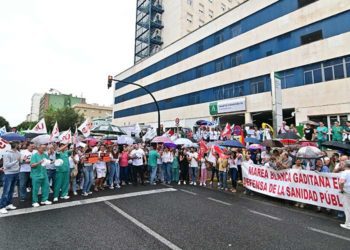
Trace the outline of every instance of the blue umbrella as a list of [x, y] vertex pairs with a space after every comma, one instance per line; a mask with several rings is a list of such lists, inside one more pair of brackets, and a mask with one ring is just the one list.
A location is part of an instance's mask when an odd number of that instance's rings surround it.
[[229, 140], [225, 141], [221, 144], [219, 145], [221, 146], [228, 147], [238, 148], [242, 148], [246, 147], [242, 145], [239, 141], [233, 140]]
[[26, 140], [27, 139], [23, 136], [17, 133], [11, 132], [9, 133], [4, 134], [0, 137], [4, 139], [4, 140], [11, 141], [21, 141], [21, 142]]
[[261, 142], [261, 141], [255, 138], [249, 137], [250, 138], [245, 138], [245, 142], [255, 144], [260, 144]]
[[205, 120], [200, 120], [196, 121], [196, 124], [200, 126], [212, 126], [215, 124], [213, 122]]

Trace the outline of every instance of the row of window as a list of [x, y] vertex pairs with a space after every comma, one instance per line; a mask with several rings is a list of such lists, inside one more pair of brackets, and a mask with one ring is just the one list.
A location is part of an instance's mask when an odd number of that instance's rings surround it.
[[[179, 62], [201, 52], [217, 45], [219, 43], [214, 43], [214, 36], [222, 36], [221, 42], [231, 39], [239, 35], [256, 28], [262, 25], [287, 14], [299, 9], [298, 0], [281, 0], [277, 2], [259, 11], [258, 11], [247, 17], [222, 29], [214, 34], [210, 35], [194, 44], [190, 45], [187, 47], [140, 71], [124, 79], [125, 81], [134, 82]], [[116, 85], [116, 90], [125, 86], [125, 84], [121, 83]], [[219, 35], [220, 32], [224, 35]]]
[[[210, 102], [231, 98], [243, 96], [271, 91], [271, 83], [269, 74], [255, 78], [244, 80], [213, 88], [203, 90], [183, 95], [160, 101], [159, 100], [160, 109], [163, 110]], [[340, 78], [350, 77], [350, 56], [339, 58], [314, 64], [278, 72], [282, 79], [282, 89], [310, 84], [305, 76], [309, 72], [318, 68], [316, 67], [321, 65], [323, 69], [321, 75], [327, 75], [327, 68], [331, 68], [333, 73], [330, 75], [334, 78], [328, 77], [320, 78], [324, 81], [327, 81], [337, 79], [333, 69], [337, 68], [341, 63], [344, 73], [337, 77], [343, 76]], [[144, 105], [117, 111], [114, 114], [114, 118], [119, 118], [146, 113], [157, 111], [153, 103], [149, 103]]]
[[[308, 42], [312, 41], [312, 38], [316, 40], [323, 37], [327, 38], [333, 36], [341, 34], [350, 30], [350, 26], [344, 25], [345, 21], [350, 19], [350, 11], [344, 13], [321, 21], [275, 38], [223, 57], [177, 74], [163, 79], [154, 83], [147, 85], [148, 89], [153, 92], [168, 88], [173, 86], [215, 73], [263, 58], [275, 54], [298, 47], [306, 41]], [[142, 90], [137, 89], [122, 95], [118, 96], [116, 100], [118, 103], [139, 97], [146, 94]], [[321, 36], [314, 36], [314, 33], [321, 34]], [[198, 48], [203, 50], [203, 44]], [[305, 37], [311, 37], [308, 39]]]

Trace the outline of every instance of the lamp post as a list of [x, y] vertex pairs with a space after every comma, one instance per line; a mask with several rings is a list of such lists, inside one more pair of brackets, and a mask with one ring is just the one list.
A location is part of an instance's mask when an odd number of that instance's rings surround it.
[[111, 86], [112, 88], [112, 82], [114, 81], [136, 86], [141, 88], [145, 90], [152, 98], [156, 106], [158, 115], [158, 122], [157, 135], [160, 136], [160, 131], [161, 127], [160, 120], [160, 110], [159, 105], [157, 101], [153, 95], [148, 89], [141, 85], [133, 82], [131, 82], [120, 80], [114, 79], [113, 76], [109, 75], [108, 78], [108, 90]]

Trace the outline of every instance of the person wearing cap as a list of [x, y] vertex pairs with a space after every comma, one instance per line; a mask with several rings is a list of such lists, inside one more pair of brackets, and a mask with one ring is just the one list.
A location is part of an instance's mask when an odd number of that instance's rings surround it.
[[46, 153], [45, 154], [46, 147], [47, 146], [43, 144], [38, 147], [38, 152], [32, 155], [30, 163], [32, 170], [31, 168], [32, 189], [32, 206], [34, 207], [38, 207], [40, 206], [38, 202], [38, 194], [40, 187], [42, 192], [41, 203], [43, 205], [50, 205], [53, 203], [49, 201], [48, 202], [49, 190], [49, 182], [46, 168], [45, 166], [50, 163], [50, 162]]
[[6, 210], [13, 210], [17, 208], [12, 204], [12, 200], [15, 186], [18, 179], [20, 167], [19, 164], [21, 157], [21, 155], [18, 150], [18, 144], [12, 141], [11, 145], [11, 149], [7, 151], [6, 152], [4, 156], [3, 162], [4, 174], [5, 172], [4, 180], [4, 184], [3, 191], [0, 203], [0, 213], [2, 214], [6, 214], [9, 212]]
[[59, 166], [57, 166], [55, 179], [54, 194], [54, 202], [58, 201], [59, 194], [61, 193], [61, 194], [60, 198], [66, 200], [70, 198], [68, 195], [70, 176], [70, 172], [69, 157], [71, 153], [72, 152], [67, 150], [68, 146], [68, 144], [61, 144], [60, 147], [56, 153], [56, 160], [61, 159], [64, 163]]
[[343, 228], [350, 230], [350, 160], [346, 160], [344, 164], [344, 169], [345, 169], [341, 174], [339, 181], [339, 185], [343, 198], [343, 203], [345, 215], [345, 223], [339, 225]]

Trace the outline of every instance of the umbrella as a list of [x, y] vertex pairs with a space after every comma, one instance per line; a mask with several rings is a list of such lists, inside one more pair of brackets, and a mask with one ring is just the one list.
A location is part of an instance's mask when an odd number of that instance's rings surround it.
[[189, 139], [185, 138], [184, 138], [180, 138], [176, 140], [173, 142], [177, 145], [190, 145], [194, 143]]
[[299, 140], [291, 139], [283, 139], [279, 141], [281, 142], [285, 145], [292, 145], [297, 143], [298, 141]]
[[210, 126], [214, 125], [214, 123], [210, 121], [204, 120], [198, 120], [197, 122], [196, 120], [196, 125], [201, 126]]
[[172, 142], [168, 137], [162, 136], [158, 136], [154, 138], [153, 139], [151, 142], [152, 143], [165, 143], [167, 142], [172, 143]]
[[278, 135], [277, 137], [281, 139], [300, 139], [300, 136], [293, 132], [289, 132], [291, 131], [284, 133]]
[[199, 148], [199, 145], [196, 143], [192, 143], [190, 144], [184, 144], [183, 147], [186, 148]]
[[284, 147], [283, 143], [277, 140], [266, 140], [262, 142], [261, 145], [267, 147], [273, 148], [278, 147]]
[[1, 138], [2, 138], [7, 141], [21, 141], [21, 142], [26, 140], [27, 139], [23, 136], [17, 133], [11, 132], [10, 133], [6, 133], [1, 136]]
[[31, 140], [34, 144], [39, 145], [44, 144], [48, 144], [52, 142], [56, 142], [57, 140], [56, 138], [52, 138], [52, 140], [50, 140], [51, 136], [47, 134], [43, 134], [45, 135], [40, 135]]
[[330, 141], [322, 143], [322, 147], [323, 146], [330, 149], [339, 150], [345, 150], [350, 151], [350, 144], [348, 143], [333, 141]]
[[210, 147], [217, 145], [219, 145], [223, 143], [224, 142], [219, 140], [217, 141], [212, 141], [207, 143], [207, 146]]
[[259, 144], [252, 144], [250, 145], [249, 145], [248, 149], [253, 150], [261, 149], [264, 147]]
[[118, 137], [117, 143], [120, 145], [131, 145], [135, 143], [135, 140], [131, 137], [126, 135], [122, 135]]
[[307, 159], [317, 159], [322, 157], [323, 155], [320, 149], [316, 147], [311, 146], [307, 146], [299, 149], [296, 155], [296, 158]]
[[320, 124], [318, 122], [314, 122], [314, 121], [309, 120], [307, 121], [300, 122], [300, 124], [309, 124], [314, 126], [318, 126]]
[[240, 141], [234, 140], [226, 140], [228, 141], [224, 141], [220, 146], [229, 147], [238, 148], [242, 148], [246, 147], [239, 142]]
[[108, 141], [106, 140], [110, 141], [114, 141], [118, 140], [119, 137], [116, 135], [104, 135], [106, 136], [102, 137], [102, 139]]
[[173, 148], [173, 149], [177, 147], [178, 146], [174, 143], [167, 142], [163, 144], [165, 145], [164, 146], [168, 148]]
[[309, 146], [315, 146], [316, 148], [317, 144], [316, 142], [308, 141], [299, 141], [299, 143], [302, 147]]
[[127, 134], [119, 127], [114, 125], [109, 124], [111, 125], [102, 125], [98, 126], [91, 130], [91, 133], [98, 134], [113, 135], [123, 135]]
[[245, 138], [245, 142], [247, 143], [260, 144], [261, 142], [261, 141], [257, 139], [252, 137], [247, 137], [249, 138]]
[[94, 146], [98, 144], [98, 140], [94, 138], [90, 137], [91, 138], [86, 138], [84, 141], [87, 143], [89, 144], [87, 145]]
[[28, 133], [24, 132], [24, 134], [25, 138], [30, 139], [32, 139], [36, 137], [42, 135], [46, 135], [42, 133], [26, 132]]

